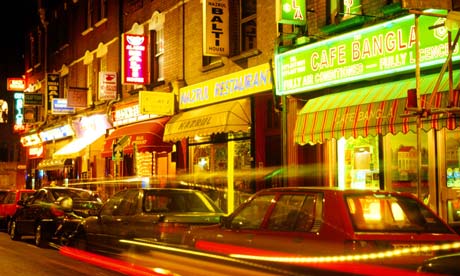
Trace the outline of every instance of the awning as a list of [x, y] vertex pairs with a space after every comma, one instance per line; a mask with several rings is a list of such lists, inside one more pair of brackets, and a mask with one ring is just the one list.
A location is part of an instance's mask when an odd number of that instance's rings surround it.
[[42, 170], [52, 170], [63, 169], [65, 165], [66, 166], [72, 166], [72, 160], [70, 159], [56, 159], [52, 158], [54, 159], [44, 159], [38, 163], [37, 169]]
[[75, 158], [82, 155], [82, 153], [86, 148], [89, 145], [93, 143], [98, 139], [103, 136], [105, 132], [102, 132], [102, 133], [87, 135], [83, 137], [73, 139], [73, 140], [58, 150], [53, 154], [53, 158], [58, 158], [62, 159]]
[[166, 125], [163, 141], [177, 141], [189, 137], [194, 137], [195, 135], [204, 136], [218, 133], [243, 132], [249, 132], [251, 125], [251, 119], [250, 112], [251, 108], [249, 98], [235, 100], [216, 104], [183, 112], [174, 116]]
[[165, 125], [171, 117], [163, 117], [161, 118], [155, 119], [129, 125], [121, 127], [116, 129], [106, 138], [102, 155], [104, 157], [111, 157], [114, 143], [125, 136], [128, 138], [127, 142], [123, 149], [124, 154], [129, 154], [133, 153], [133, 145], [136, 144], [139, 153], [147, 151], [152, 152], [154, 151], [159, 152], [167, 152], [172, 151], [172, 144], [163, 142], [163, 136]]
[[[411, 113], [406, 111], [407, 91], [416, 87], [415, 79], [404, 80], [377, 85], [319, 97], [308, 101], [298, 114], [295, 129], [295, 142], [301, 145], [320, 143], [332, 138], [353, 137], [392, 133], [395, 134], [399, 132], [406, 133], [417, 129], [416, 116], [404, 117], [400, 115]], [[432, 102], [431, 108], [447, 107], [448, 92], [436, 93], [436, 97], [431, 101], [431, 94], [434, 88], [438, 75], [430, 75], [421, 77], [421, 102], [424, 107], [427, 101]], [[460, 125], [453, 115], [441, 114], [436, 114], [422, 119], [422, 128], [426, 131], [433, 128], [438, 129], [444, 128], [453, 129]], [[447, 74], [440, 84], [438, 91], [449, 91]], [[458, 83], [459, 75], [457, 71], [454, 77], [454, 83]]]

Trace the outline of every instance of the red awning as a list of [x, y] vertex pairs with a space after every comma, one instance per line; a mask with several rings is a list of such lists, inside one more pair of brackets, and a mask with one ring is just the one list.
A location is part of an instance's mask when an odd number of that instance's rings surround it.
[[[338, 139], [342, 137], [365, 137], [369, 135], [405, 133], [417, 131], [417, 117], [408, 115], [412, 112], [406, 110], [407, 90], [415, 87], [415, 79], [408, 80], [379, 85], [313, 98], [308, 101], [298, 114], [294, 132], [295, 142], [301, 145], [320, 143], [333, 138]], [[422, 93], [420, 97], [422, 106], [427, 108], [427, 103], [431, 102], [432, 111], [448, 106], [449, 92], [439, 92], [434, 95], [432, 93], [434, 84], [438, 77], [437, 75], [423, 77], [421, 81]], [[460, 121], [457, 115], [444, 112], [445, 113], [434, 113], [422, 118], [420, 127], [425, 131], [432, 129], [454, 129], [460, 126]], [[448, 91], [448, 78], [444, 77], [438, 91]], [[454, 101], [458, 107], [458, 94], [455, 94]], [[458, 73], [454, 76], [458, 81]]]
[[133, 145], [136, 144], [139, 152], [146, 152], [144, 151], [153, 152], [168, 152], [172, 150], [172, 144], [163, 141], [163, 136], [165, 124], [169, 121], [170, 117], [163, 117], [161, 118], [142, 122], [120, 127], [116, 129], [106, 138], [102, 155], [104, 157], [112, 157], [113, 144], [126, 135], [128, 139], [123, 149], [124, 154], [133, 154]]

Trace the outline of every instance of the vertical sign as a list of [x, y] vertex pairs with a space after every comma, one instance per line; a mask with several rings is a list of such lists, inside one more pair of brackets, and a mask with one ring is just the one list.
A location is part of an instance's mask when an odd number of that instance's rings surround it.
[[48, 109], [50, 109], [52, 105], [53, 99], [58, 97], [59, 95], [59, 74], [49, 74], [51, 73], [47, 74], [47, 88], [48, 94], [47, 92], [48, 100]]
[[123, 83], [128, 84], [142, 84], [140, 85], [148, 84], [149, 71], [148, 68], [148, 37], [144, 35], [127, 34], [123, 34], [123, 47], [122, 51], [123, 55], [122, 62]]
[[117, 96], [117, 77], [116, 72], [99, 72], [99, 80], [98, 99], [101, 100], [115, 100]]
[[280, 14], [278, 17], [278, 22], [283, 24], [302, 25], [306, 25], [306, 1], [302, 0], [278, 0], [281, 1]]
[[14, 93], [14, 108], [15, 112], [14, 131], [16, 132], [25, 131], [24, 120], [23, 110], [24, 106], [24, 93], [19, 92], [15, 92], [17, 93]]
[[203, 50], [203, 54], [207, 56], [229, 56], [229, 13], [227, 0], [205, 0], [203, 3]]

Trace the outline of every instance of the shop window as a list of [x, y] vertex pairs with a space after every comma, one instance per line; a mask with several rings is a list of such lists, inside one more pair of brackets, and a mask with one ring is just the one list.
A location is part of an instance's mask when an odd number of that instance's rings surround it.
[[[420, 150], [417, 145], [417, 133], [410, 133], [404, 134], [400, 133], [396, 135], [388, 135], [384, 138], [389, 142], [385, 143], [391, 148], [386, 151], [390, 156], [391, 161], [388, 168], [384, 168], [390, 171], [391, 179], [391, 186], [386, 188], [396, 191], [409, 192], [418, 195], [417, 186], [420, 181], [422, 194], [428, 194], [428, 154], [427, 143], [428, 137], [426, 133], [421, 132], [421, 146]], [[418, 165], [419, 159], [419, 152], [421, 157], [421, 166]], [[419, 182], [419, 173], [421, 178]]]
[[343, 138], [338, 141], [338, 177], [339, 187], [345, 188], [366, 189], [379, 189], [379, 157], [378, 136], [369, 136], [367, 137], [349, 138], [347, 139]]
[[446, 160], [446, 170], [447, 188], [460, 188], [460, 132], [456, 131], [448, 131], [446, 135], [447, 135], [446, 144], [446, 154], [445, 152]]

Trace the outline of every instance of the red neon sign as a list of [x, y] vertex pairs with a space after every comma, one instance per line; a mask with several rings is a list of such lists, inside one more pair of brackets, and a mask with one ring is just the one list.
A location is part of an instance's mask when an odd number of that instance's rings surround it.
[[148, 84], [148, 37], [144, 35], [124, 34], [123, 37], [123, 82], [127, 84]]

